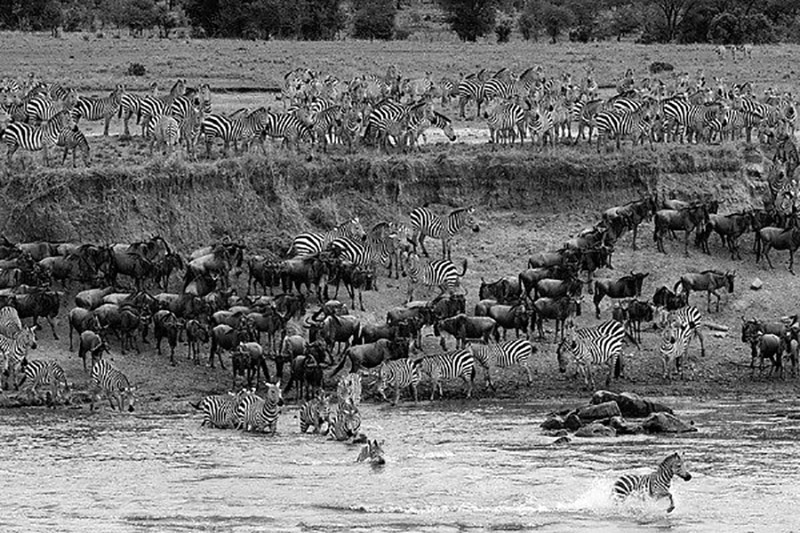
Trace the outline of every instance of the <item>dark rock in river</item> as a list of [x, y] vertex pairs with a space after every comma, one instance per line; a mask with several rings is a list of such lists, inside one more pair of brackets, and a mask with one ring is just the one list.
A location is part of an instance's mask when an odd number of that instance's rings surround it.
[[655, 413], [646, 419], [642, 424], [643, 430], [649, 433], [681, 433], [698, 431], [695, 427], [682, 421], [670, 413], [660, 412], [662, 413]]
[[540, 427], [545, 430], [559, 430], [564, 428], [564, 419], [557, 415], [551, 415], [542, 423]]
[[577, 409], [577, 414], [581, 420], [586, 421], [609, 418], [621, 415], [620, 409], [616, 401], [608, 401], [608, 402], [582, 407]]
[[564, 426], [571, 431], [575, 431], [582, 427], [583, 424], [580, 418], [575, 412], [570, 412], [564, 422]]
[[594, 422], [581, 428], [575, 433], [575, 437], [613, 437], [616, 435], [616, 431], [612, 428], [596, 422]]
[[673, 413], [672, 409], [662, 404], [641, 398], [638, 394], [624, 392], [619, 394], [608, 391], [601, 390], [594, 393], [591, 402], [592, 405], [596, 405], [606, 403], [610, 401], [615, 401], [619, 408], [620, 414], [625, 417], [634, 418], [641, 418], [646, 417], [656, 412], [662, 412]]

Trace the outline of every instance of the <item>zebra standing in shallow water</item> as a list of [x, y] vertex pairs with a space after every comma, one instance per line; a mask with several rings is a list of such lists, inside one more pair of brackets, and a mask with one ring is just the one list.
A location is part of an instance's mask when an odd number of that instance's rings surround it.
[[0, 368], [7, 381], [5, 389], [8, 389], [10, 384], [17, 388], [16, 376], [17, 368], [26, 357], [29, 349], [37, 349], [37, 344], [34, 327], [24, 327], [12, 336], [8, 336], [0, 334]]
[[440, 399], [443, 397], [441, 379], [453, 379], [461, 377], [467, 386], [467, 398], [471, 398], [475, 373], [474, 359], [472, 353], [469, 349], [460, 349], [450, 352], [423, 357], [419, 362], [421, 369], [430, 379], [432, 385], [431, 392], [431, 401], [434, 400], [435, 393], [438, 387]]
[[197, 404], [190, 404], [195, 408], [202, 411], [204, 416], [200, 427], [207, 425], [222, 429], [231, 428], [235, 428], [239, 422], [235, 415], [239, 404], [244, 397], [248, 394], [252, 394], [253, 391], [244, 389], [235, 394], [231, 393], [220, 395], [214, 395], [206, 396], [202, 401]]
[[421, 248], [424, 256], [429, 256], [428, 252], [424, 245], [424, 238], [428, 237], [442, 240], [442, 259], [451, 259], [451, 238], [465, 227], [471, 227], [474, 233], [481, 230], [474, 217], [475, 207], [464, 207], [453, 210], [448, 215], [440, 217], [426, 207], [421, 207], [413, 210], [410, 215], [410, 224], [413, 232], [412, 243], [416, 252], [417, 243]]
[[626, 474], [615, 481], [613, 488], [614, 497], [618, 499], [623, 499], [633, 494], [637, 494], [650, 497], [657, 500], [668, 496], [670, 503], [667, 512], [672, 512], [675, 508], [674, 499], [669, 490], [672, 478], [676, 475], [687, 481], [691, 480], [692, 476], [688, 471], [680, 454], [676, 452], [670, 455], [661, 462], [656, 471], [646, 475]]
[[60, 400], [61, 396], [61, 385], [63, 384], [65, 391], [69, 389], [63, 369], [59, 364], [53, 361], [31, 360], [22, 359], [21, 368], [23, 376], [19, 384], [27, 383], [26, 388], [29, 395], [38, 397], [38, 393], [37, 388], [42, 386], [49, 387], [49, 403], [53, 404]]
[[487, 344], [468, 344], [467, 348], [472, 352], [473, 357], [485, 370], [487, 384], [495, 391], [495, 387], [491, 380], [491, 372], [493, 367], [502, 368], [513, 366], [521, 366], [526, 373], [528, 386], [532, 385], [532, 377], [528, 362], [533, 353], [537, 352], [538, 348], [534, 346], [527, 339], [520, 338], [498, 344], [491, 341]]
[[114, 408], [114, 400], [116, 400], [118, 409], [122, 411], [127, 403], [127, 409], [130, 413], [134, 411], [135, 396], [135, 387], [131, 386], [130, 382], [126, 376], [109, 362], [101, 359], [93, 366], [91, 374], [92, 390], [90, 410], [94, 410], [96, 402], [103, 393], [108, 399], [113, 411]]
[[394, 386], [395, 390], [395, 396], [391, 404], [395, 406], [399, 399], [400, 389], [409, 386], [413, 389], [414, 402], [418, 402], [418, 392], [417, 387], [421, 377], [420, 372], [420, 366], [417, 362], [405, 359], [390, 361], [384, 361], [379, 368], [379, 379], [377, 389], [384, 401], [388, 401], [385, 391], [387, 386]]
[[236, 414], [238, 421], [238, 428], [247, 431], [268, 431], [272, 435], [276, 434], [278, 420], [283, 402], [280, 383], [275, 384], [267, 383], [267, 389], [265, 399], [254, 394], [248, 395], [242, 399], [236, 410]]
[[576, 364], [578, 371], [584, 378], [585, 385], [594, 389], [595, 385], [591, 370], [592, 364], [609, 366], [609, 372], [605, 386], [609, 386], [613, 375], [619, 377], [622, 371], [622, 362], [620, 356], [623, 340], [627, 334], [623, 325], [615, 320], [609, 320], [593, 328], [585, 328], [573, 329], [572, 335], [567, 335], [558, 346], [557, 355], [560, 373], [566, 372], [568, 363], [567, 350], [571, 353]]
[[322, 391], [315, 398], [305, 401], [300, 408], [298, 414], [300, 430], [301, 433], [306, 433], [309, 427], [313, 428], [313, 433], [324, 433], [324, 425], [329, 425], [330, 417], [330, 397]]

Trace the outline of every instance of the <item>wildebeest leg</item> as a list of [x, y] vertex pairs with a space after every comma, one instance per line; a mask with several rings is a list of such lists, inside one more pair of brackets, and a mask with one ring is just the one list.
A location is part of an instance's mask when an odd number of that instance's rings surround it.
[[429, 254], [427, 250], [424, 245], [425, 234], [420, 233], [418, 238], [418, 242], [425, 257], [429, 257]]
[[793, 274], [794, 275], [795, 274], [793, 270], [793, 258], [795, 249], [790, 248], [789, 253], [790, 253], [789, 272]]
[[686, 230], [685, 232], [684, 245], [684, 256], [687, 257], [689, 256], [688, 251], [688, 243], [691, 230]]

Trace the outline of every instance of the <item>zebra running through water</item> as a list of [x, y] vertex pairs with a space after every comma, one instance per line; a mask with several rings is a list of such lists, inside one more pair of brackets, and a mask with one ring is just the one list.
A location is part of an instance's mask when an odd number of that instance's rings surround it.
[[474, 233], [481, 229], [475, 219], [475, 207], [470, 206], [456, 209], [444, 216], [439, 216], [426, 207], [420, 207], [413, 210], [410, 215], [410, 224], [413, 232], [412, 239], [415, 253], [418, 244], [421, 248], [424, 256], [429, 257], [428, 252], [424, 245], [425, 237], [442, 240], [442, 259], [451, 259], [451, 239], [464, 228], [470, 227]]
[[38, 387], [48, 387], [48, 403], [52, 405], [61, 400], [61, 386], [63, 383], [63, 390], [68, 392], [69, 386], [63, 368], [57, 363], [53, 361], [31, 360], [24, 358], [21, 364], [22, 378], [19, 384], [21, 387], [24, 383], [29, 396], [38, 398]]
[[411, 386], [413, 393], [414, 403], [418, 402], [418, 390], [417, 388], [421, 378], [420, 367], [417, 362], [405, 359], [390, 361], [384, 361], [379, 368], [379, 376], [377, 390], [384, 401], [388, 401], [385, 391], [387, 387], [394, 386], [395, 392], [395, 396], [390, 405], [396, 405], [399, 400], [400, 389]]
[[109, 133], [109, 128], [110, 122], [114, 115], [118, 113], [125, 90], [124, 85], [118, 84], [109, 96], [101, 98], [80, 97], [71, 111], [72, 118], [76, 125], [77, 125], [82, 117], [89, 121], [95, 121], [104, 120], [104, 128], [103, 135], [107, 137]]
[[96, 401], [100, 399], [101, 395], [105, 395], [108, 399], [112, 410], [114, 409], [114, 400], [116, 400], [117, 408], [121, 411], [125, 410], [125, 404], [129, 413], [134, 411], [136, 387], [132, 386], [124, 373], [117, 369], [108, 361], [101, 359], [92, 367], [91, 377], [92, 389], [90, 410], [94, 410]]
[[521, 366], [526, 375], [528, 387], [532, 384], [532, 377], [529, 365], [529, 359], [539, 350], [526, 339], [520, 338], [497, 344], [491, 340], [486, 344], [470, 343], [466, 346], [471, 352], [474, 358], [484, 369], [486, 376], [486, 382], [493, 390], [497, 390], [491, 379], [491, 372], [493, 368], [507, 368], [513, 366]]
[[472, 353], [469, 349], [464, 348], [450, 352], [423, 357], [418, 363], [422, 372], [431, 380], [431, 401], [434, 400], [436, 390], [438, 389], [440, 399], [443, 399], [442, 380], [462, 378], [467, 386], [466, 398], [471, 398], [475, 374], [475, 365]]
[[693, 477], [687, 469], [680, 453], [676, 452], [665, 458], [654, 472], [642, 475], [632, 474], [623, 475], [615, 481], [613, 488], [614, 497], [620, 501], [634, 494], [645, 496], [655, 499], [669, 498], [670, 504], [667, 510], [668, 514], [676, 508], [673, 496], [670, 492], [671, 481], [676, 475], [688, 482]]
[[324, 233], [312, 232], [301, 233], [295, 237], [287, 252], [287, 256], [292, 257], [297, 257], [308, 256], [321, 253], [337, 238], [346, 238], [356, 241], [363, 241], [366, 237], [366, 233], [358, 217], [354, 217], [349, 220]]
[[413, 300], [415, 288], [419, 285], [429, 288], [438, 287], [443, 294], [460, 286], [460, 281], [466, 273], [468, 265], [467, 258], [463, 260], [463, 270], [459, 273], [454, 263], [449, 260], [434, 260], [422, 266], [419, 256], [415, 253], [409, 253], [404, 259], [403, 269], [407, 276], [408, 281], [407, 290], [407, 303]]
[[625, 330], [623, 325], [615, 320], [609, 320], [595, 327], [574, 329], [574, 325], [570, 326], [573, 334], [569, 334], [558, 344], [557, 355], [560, 373], [566, 372], [569, 361], [566, 351], [569, 351], [577, 367], [578, 373], [583, 376], [586, 387], [595, 388], [595, 384], [591, 369], [592, 364], [609, 366], [609, 372], [606, 382], [606, 386], [610, 385], [612, 376], [620, 377], [623, 365], [620, 355], [623, 340], [626, 336], [633, 340]]
[[254, 394], [254, 390], [243, 389], [237, 393], [231, 393], [219, 395], [211, 395], [204, 397], [201, 401], [196, 404], [190, 403], [190, 405], [203, 412], [203, 420], [201, 423], [201, 427], [206, 425], [221, 429], [229, 429], [236, 428], [238, 424], [238, 420], [236, 414], [239, 404], [244, 397], [249, 394]]
[[2, 369], [2, 374], [6, 379], [6, 391], [12, 384], [15, 390], [18, 386], [16, 379], [17, 368], [26, 357], [29, 349], [36, 349], [37, 347], [35, 332], [36, 326], [31, 327], [23, 327], [15, 333], [9, 336], [0, 333], [0, 369]]
[[330, 396], [321, 391], [316, 397], [306, 401], [302, 404], [298, 412], [300, 432], [305, 434], [311, 426], [313, 433], [325, 433], [330, 421], [331, 410], [330, 409]]
[[0, 137], [8, 148], [7, 155], [7, 161], [10, 166], [12, 157], [19, 148], [28, 151], [43, 151], [43, 159], [45, 166], [49, 166], [48, 150], [56, 145], [62, 131], [73, 126], [68, 111], [62, 111], [47, 121], [42, 123], [41, 127], [36, 127], [20, 122], [11, 122], [3, 131]]
[[266, 383], [267, 390], [264, 399], [255, 394], [247, 395], [240, 402], [236, 410], [236, 416], [238, 420], [238, 429], [242, 429], [249, 432], [254, 431], [268, 431], [271, 435], [275, 435], [277, 428], [277, 424], [283, 402], [280, 384]]

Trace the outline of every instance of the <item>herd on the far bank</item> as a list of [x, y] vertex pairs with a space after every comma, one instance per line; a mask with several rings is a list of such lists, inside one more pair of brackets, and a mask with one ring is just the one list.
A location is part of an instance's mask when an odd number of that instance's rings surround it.
[[141, 125], [141, 136], [149, 141], [150, 156], [155, 148], [170, 153], [177, 148], [195, 159], [197, 145], [204, 142], [208, 158], [214, 142], [222, 141], [225, 157], [232, 146], [245, 152], [258, 143], [266, 154], [265, 141], [272, 140], [294, 149], [311, 145], [324, 152], [333, 147], [351, 152], [361, 145], [376, 146], [388, 152], [415, 150], [429, 129], [438, 129], [450, 141], [457, 140], [452, 121], [446, 114], [449, 103], [457, 102], [459, 118], [466, 119], [465, 106], [475, 104], [475, 118], [484, 120], [491, 144], [512, 144], [530, 139], [542, 147], [596, 140], [597, 151], [611, 139], [619, 150], [622, 139], [630, 139], [632, 143], [677, 142], [717, 143], [744, 138], [750, 144], [754, 132], [761, 141], [792, 143], [797, 119], [797, 104], [792, 94], [768, 88], [760, 99], [751, 82], [707, 78], [703, 70], [638, 78], [630, 68], [616, 81], [616, 94], [601, 98], [597, 77], [591, 66], [582, 73], [545, 73], [541, 66], [532, 66], [518, 73], [502, 68], [433, 79], [430, 73], [418, 78], [404, 76], [391, 64], [383, 75], [362, 74], [346, 79], [300, 67], [285, 74], [279, 100], [282, 111], [265, 105], [254, 109], [242, 108], [228, 113], [212, 108], [212, 87], [203, 83], [193, 87], [178, 78], [167, 94], [158, 93], [158, 82], [151, 83], [149, 92], [130, 92], [120, 83], [105, 97], [80, 95], [65, 83], [44, 82], [34, 72], [24, 79], [4, 78], [0, 83], [0, 137], [6, 145], [8, 165], [18, 150], [42, 151], [45, 165], [49, 164], [48, 150], [63, 149], [62, 164], [71, 150], [73, 166], [78, 152], [88, 166], [90, 145], [79, 126], [82, 121], [103, 121], [105, 137], [115, 115], [123, 122], [123, 136], [130, 137], [130, 119]]

